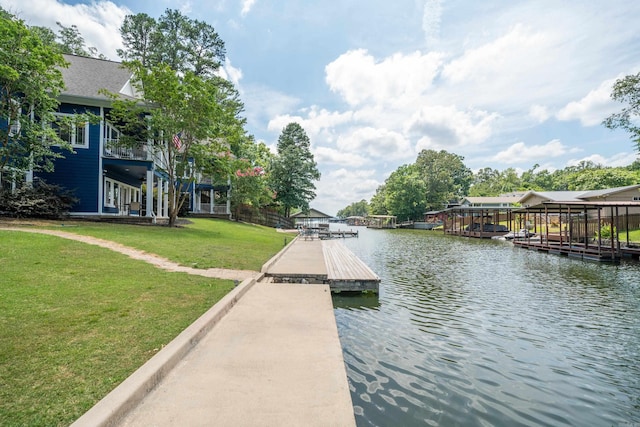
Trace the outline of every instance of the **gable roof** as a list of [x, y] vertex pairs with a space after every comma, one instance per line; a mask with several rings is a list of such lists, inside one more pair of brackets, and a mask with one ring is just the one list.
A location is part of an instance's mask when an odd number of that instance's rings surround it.
[[472, 196], [468, 197], [464, 197], [461, 202], [467, 201], [471, 204], [513, 204], [519, 202], [519, 198], [512, 196]]
[[537, 196], [549, 201], [581, 201], [581, 195], [585, 193], [585, 191], [536, 191], [530, 190], [523, 196], [519, 200], [520, 203], [532, 197]]
[[576, 191], [529, 191], [519, 200], [521, 203], [534, 196], [541, 197], [547, 201], [556, 202], [565, 202], [584, 201], [596, 198], [601, 198], [622, 192], [638, 188], [640, 188], [640, 184], [627, 186], [603, 189], [598, 190]]
[[612, 195], [618, 193], [639, 188], [640, 188], [640, 184], [633, 185], [620, 187], [618, 187], [599, 190], [594, 190], [585, 192], [581, 197], [583, 199], [587, 199], [598, 198]]
[[112, 93], [120, 94], [124, 99], [136, 99], [130, 80], [133, 74], [118, 62], [65, 54], [64, 58], [70, 65], [66, 68], [62, 68], [61, 72], [65, 83], [65, 88], [61, 94], [61, 98], [81, 99], [86, 101], [103, 104], [111, 101], [106, 95], [99, 93], [100, 89], [105, 89]]
[[303, 213], [304, 212], [299, 212], [290, 216], [290, 218], [332, 218], [332, 216], [328, 215], [317, 210], [313, 208], [311, 208], [307, 214]]

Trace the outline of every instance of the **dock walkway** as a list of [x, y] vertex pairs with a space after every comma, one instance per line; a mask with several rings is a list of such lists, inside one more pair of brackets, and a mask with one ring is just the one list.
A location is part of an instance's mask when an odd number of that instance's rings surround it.
[[352, 291], [358, 292], [367, 291], [378, 292], [379, 288], [380, 278], [342, 243], [336, 240], [311, 240], [296, 238], [274, 263], [263, 268], [263, 272], [274, 282], [281, 283], [295, 283], [328, 284], [333, 292]]

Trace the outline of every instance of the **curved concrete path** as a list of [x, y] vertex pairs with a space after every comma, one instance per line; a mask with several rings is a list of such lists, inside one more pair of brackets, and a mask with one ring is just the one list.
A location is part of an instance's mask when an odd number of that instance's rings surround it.
[[24, 228], [0, 226], [0, 230], [16, 231], [50, 235], [98, 246], [112, 250], [126, 255], [134, 259], [143, 261], [153, 265], [161, 269], [172, 272], [183, 272], [189, 274], [207, 277], [241, 281], [251, 278], [256, 278], [260, 272], [248, 270], [237, 270], [217, 268], [199, 269], [183, 266], [160, 256], [114, 242], [94, 237], [75, 234], [73, 233], [55, 230]]

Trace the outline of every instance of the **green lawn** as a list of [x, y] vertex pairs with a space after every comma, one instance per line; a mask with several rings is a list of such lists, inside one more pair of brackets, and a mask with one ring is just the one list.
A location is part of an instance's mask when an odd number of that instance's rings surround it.
[[289, 243], [294, 236], [279, 234], [275, 229], [261, 226], [214, 219], [191, 219], [189, 224], [173, 228], [154, 226], [130, 225], [117, 225], [104, 223], [74, 222], [55, 223], [51, 222], [48, 228], [97, 237], [113, 241], [165, 257], [186, 266], [201, 268], [213, 267], [235, 269], [242, 269], [259, 271], [264, 263], [283, 248], [285, 237]]
[[[232, 282], [164, 271], [103, 248], [51, 236], [0, 230], [0, 417], [0, 426], [50, 426], [69, 425], [232, 289]], [[282, 235], [265, 228], [220, 221], [200, 220], [184, 228], [151, 227], [96, 224], [81, 224], [71, 227], [49, 224], [65, 230], [110, 239], [155, 253], [187, 265], [210, 266], [257, 269], [284, 245]]]

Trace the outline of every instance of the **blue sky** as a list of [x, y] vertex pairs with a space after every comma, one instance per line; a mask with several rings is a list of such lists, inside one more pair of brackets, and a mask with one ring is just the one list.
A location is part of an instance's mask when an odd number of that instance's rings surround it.
[[600, 125], [604, 118], [622, 107], [610, 100], [611, 84], [618, 78], [640, 71], [640, 33], [637, 29], [640, 2], [624, 0], [484, 0], [366, 0], [288, 0], [280, 2], [261, 0], [156, 0], [68, 1], [44, 0], [0, 0], [0, 5], [32, 25], [56, 27], [55, 22], [77, 25], [88, 44], [116, 61], [115, 49], [120, 47], [118, 28], [126, 14], [143, 12], [157, 18], [167, 8], [178, 9], [189, 16], [213, 24], [227, 47], [226, 75], [237, 84], [245, 105], [249, 133], [273, 147], [282, 129], [293, 120], [301, 124], [311, 139], [313, 152], [322, 174], [312, 206], [331, 215], [354, 201], [369, 199], [388, 175], [400, 165], [413, 162], [421, 149], [443, 149], [465, 157], [464, 163], [474, 171], [482, 167], [527, 169], [536, 164], [553, 171], [586, 160], [611, 166], [629, 165], [638, 157], [627, 133], [609, 130]]

